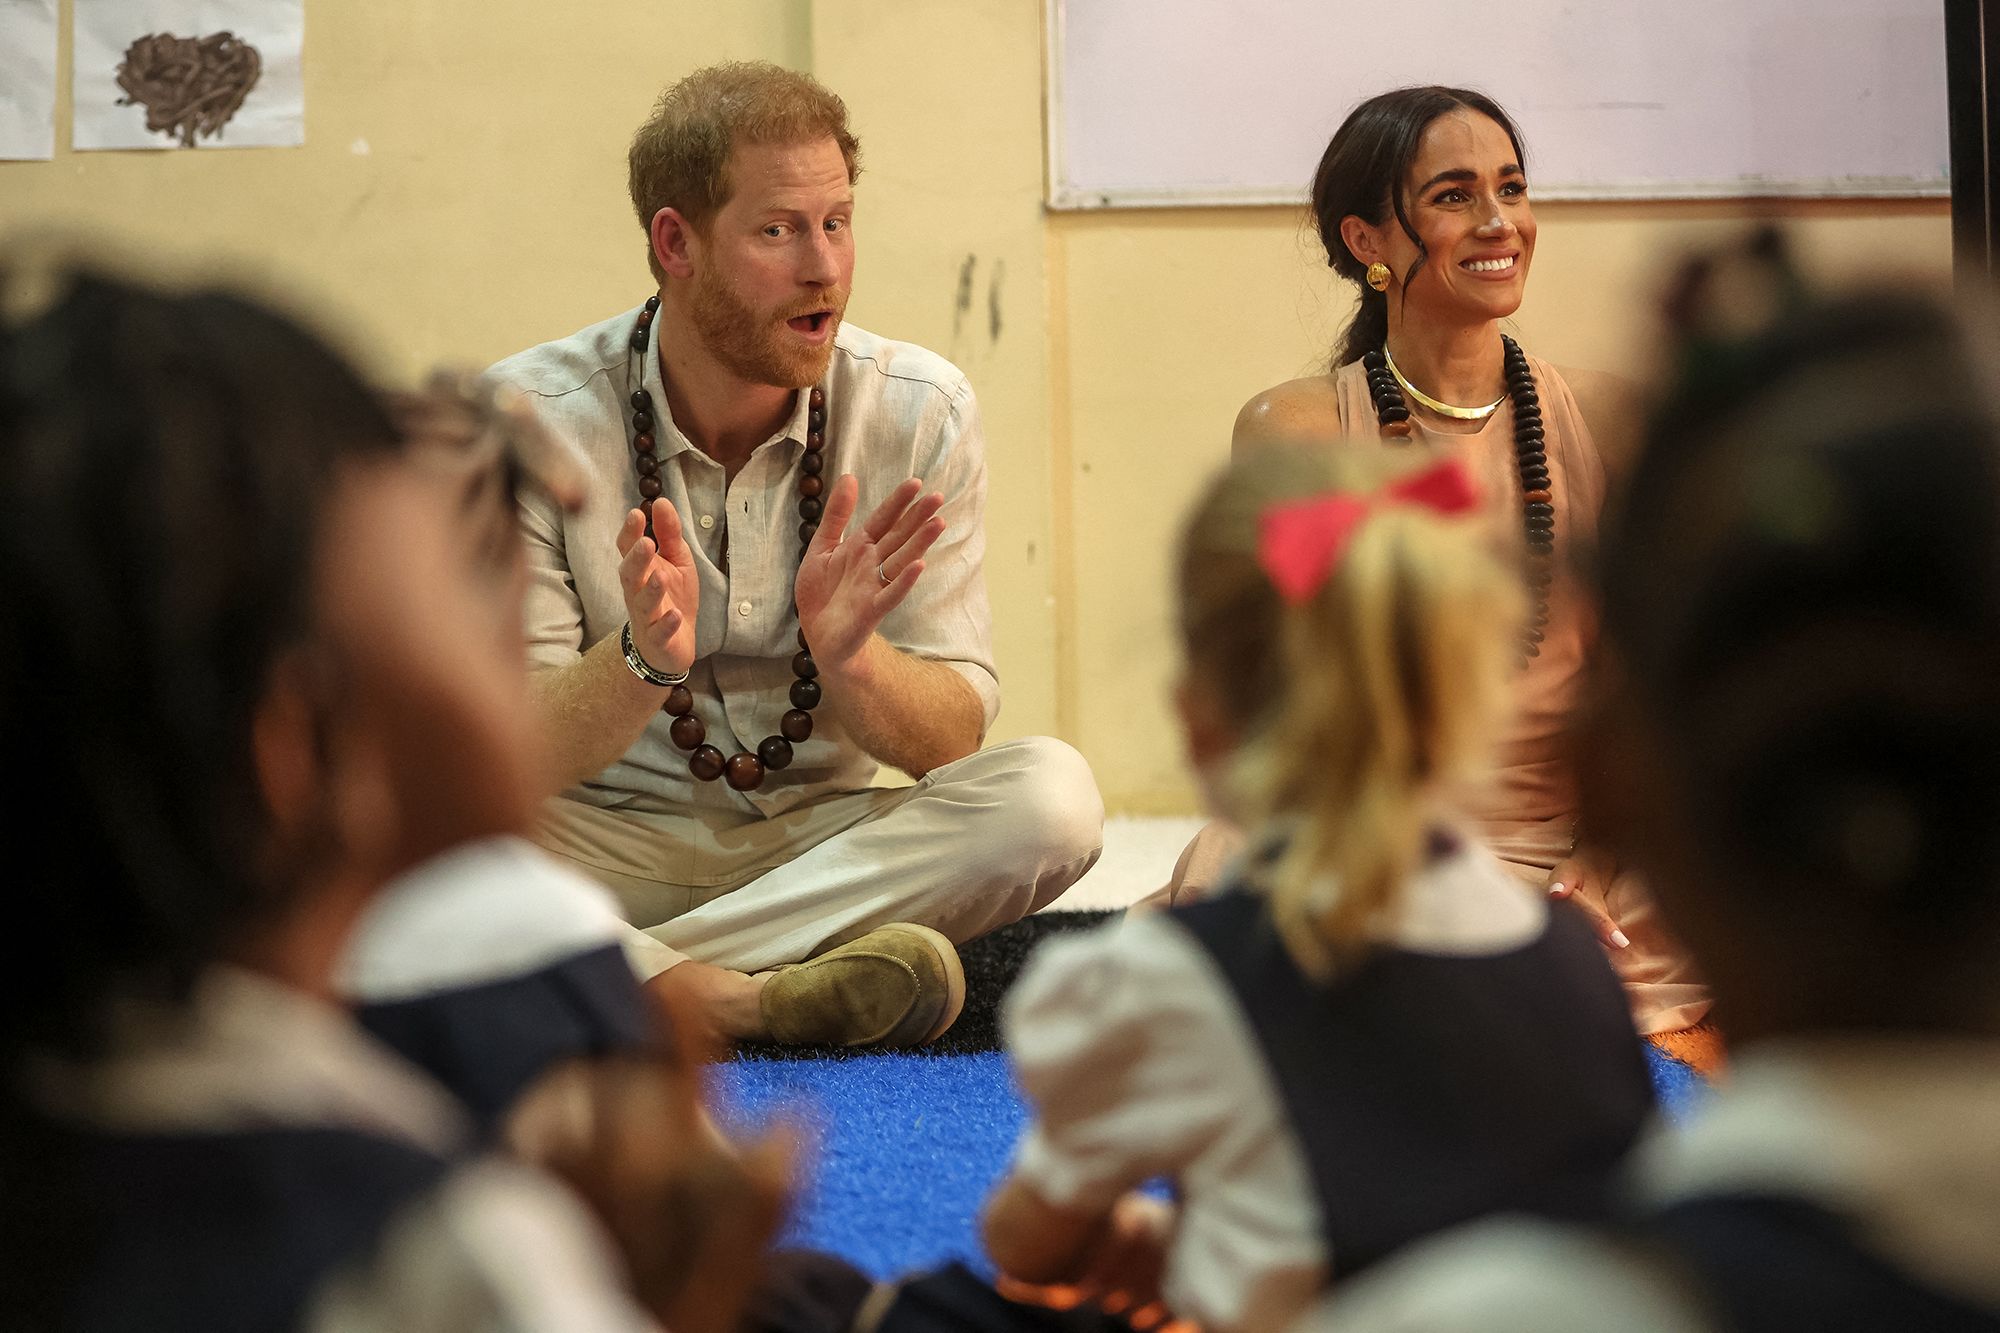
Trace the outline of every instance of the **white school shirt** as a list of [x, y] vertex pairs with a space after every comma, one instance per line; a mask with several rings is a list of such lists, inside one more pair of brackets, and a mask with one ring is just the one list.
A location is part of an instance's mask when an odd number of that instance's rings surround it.
[[[654, 320], [644, 354], [629, 348], [639, 308], [498, 362], [491, 373], [523, 390], [548, 424], [577, 443], [590, 463], [589, 496], [580, 514], [566, 514], [547, 495], [530, 491], [521, 502], [530, 571], [525, 620], [531, 663], [542, 668], [564, 666], [626, 623], [615, 536], [630, 510], [641, 505], [630, 425], [633, 389], [643, 386], [651, 398], [662, 494], [675, 506], [700, 577], [695, 660], [688, 685], [709, 740], [726, 754], [755, 750], [789, 708], [798, 625], [791, 596], [799, 558], [798, 465], [807, 433], [808, 394], [800, 391], [791, 420], [756, 449], [733, 480], [674, 425], [662, 379], [657, 345], [664, 321]], [[916, 587], [879, 628], [884, 640], [906, 653], [948, 665], [973, 687], [989, 728], [1000, 706], [983, 569], [986, 474], [980, 416], [971, 387], [960, 370], [931, 352], [842, 324], [825, 378], [827, 484], [845, 472], [859, 479], [859, 501], [850, 534], [897, 485], [914, 476], [944, 497], [945, 532], [930, 549]], [[878, 767], [823, 705], [810, 740], [795, 746], [794, 762], [749, 793], [694, 779], [668, 732], [673, 719], [657, 714], [624, 756], [567, 794], [591, 805], [659, 813], [693, 808], [774, 815], [818, 798], [868, 787]]]
[[[1163, 1296], [1175, 1313], [1214, 1331], [1261, 1328], [1307, 1304], [1324, 1284], [1328, 1258], [1310, 1171], [1261, 1048], [1228, 982], [1204, 947], [1170, 915], [1155, 911], [1042, 947], [1002, 1009], [1006, 1044], [1036, 1116], [1018, 1148], [1013, 1172], [1056, 1207], [1106, 1210], [1119, 1196], [1154, 1177], [1170, 1177], [1179, 1185], [1182, 1206], [1163, 1275]], [[1484, 955], [1510, 951], [1533, 941], [1546, 926], [1548, 908], [1484, 848], [1468, 842], [1416, 874], [1374, 937], [1393, 947], [1434, 954]]]
[[[1817, 1203], [1856, 1221], [1856, 1239], [1918, 1280], [1977, 1308], [2000, 1309], [2000, 1040], [1874, 1037], [1772, 1040], [1738, 1052], [1716, 1093], [1685, 1125], [1659, 1123], [1634, 1155], [1627, 1186], [1640, 1211], [1692, 1198], [1735, 1193], [1767, 1194]], [[1331, 1297], [1295, 1328], [1298, 1333], [1717, 1333], [1685, 1279], [1628, 1242], [1588, 1230], [1523, 1219], [1494, 1219], [1445, 1234], [1390, 1260]]]
[[[132, 1005], [117, 1016], [110, 1054], [85, 1064], [44, 1060], [32, 1070], [31, 1091], [47, 1114], [115, 1134], [192, 1134], [282, 1127], [355, 1129], [445, 1155], [466, 1144], [470, 1128], [448, 1095], [361, 1030], [346, 1014], [287, 986], [248, 972], [220, 966], [203, 978], [189, 1004], [179, 1011]], [[606, 1237], [565, 1187], [522, 1164], [491, 1157], [470, 1159], [394, 1218], [371, 1257], [329, 1277], [306, 1308], [304, 1333], [421, 1328], [448, 1333], [657, 1333], [657, 1326], [628, 1296]]]
[[633, 955], [654, 942], [619, 916], [615, 900], [603, 887], [524, 839], [502, 836], [462, 845], [413, 868], [386, 885], [359, 919], [340, 961], [335, 980], [342, 996], [358, 1004], [391, 1004], [526, 975], [615, 942]]

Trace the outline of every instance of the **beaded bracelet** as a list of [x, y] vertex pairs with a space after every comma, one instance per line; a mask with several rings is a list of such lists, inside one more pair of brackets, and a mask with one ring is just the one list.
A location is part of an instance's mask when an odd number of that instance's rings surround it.
[[636, 676], [652, 685], [668, 688], [685, 683], [689, 676], [687, 670], [673, 675], [660, 672], [645, 661], [636, 648], [631, 625], [628, 620], [621, 631], [621, 645], [626, 665]]

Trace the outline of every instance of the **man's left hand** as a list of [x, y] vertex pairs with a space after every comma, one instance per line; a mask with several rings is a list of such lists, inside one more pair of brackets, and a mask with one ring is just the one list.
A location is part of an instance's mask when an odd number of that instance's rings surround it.
[[815, 660], [823, 670], [842, 668], [862, 650], [888, 613], [907, 597], [924, 569], [922, 556], [943, 533], [946, 525], [938, 514], [944, 503], [941, 494], [922, 495], [922, 482], [913, 478], [900, 484], [851, 538], [845, 535], [858, 503], [858, 482], [852, 474], [840, 476], [829, 492], [821, 523], [801, 562], [794, 588], [801, 626]]

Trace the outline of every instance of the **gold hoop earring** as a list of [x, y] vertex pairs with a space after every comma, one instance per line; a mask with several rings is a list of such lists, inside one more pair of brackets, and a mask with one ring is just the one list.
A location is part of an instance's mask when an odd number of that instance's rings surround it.
[[1385, 292], [1391, 281], [1391, 271], [1387, 265], [1379, 261], [1369, 265], [1365, 273], [1365, 279], [1369, 287], [1378, 292]]

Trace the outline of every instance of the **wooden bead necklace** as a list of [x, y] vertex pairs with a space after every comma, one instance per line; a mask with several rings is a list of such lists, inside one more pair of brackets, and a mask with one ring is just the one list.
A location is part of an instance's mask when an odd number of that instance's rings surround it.
[[[1524, 638], [1524, 654], [1530, 658], [1538, 656], [1549, 619], [1549, 590], [1553, 580], [1554, 519], [1553, 497], [1538, 392], [1525, 354], [1511, 337], [1503, 335], [1503, 365], [1514, 418], [1514, 447], [1523, 500], [1524, 525], [1528, 549], [1527, 582], [1533, 598], [1533, 614]], [[1407, 441], [1413, 434], [1410, 409], [1386, 358], [1386, 348], [1367, 352], [1362, 359], [1382, 438]]]
[[[781, 717], [779, 733], [765, 738], [753, 752], [725, 757], [717, 747], [707, 743], [705, 724], [693, 714], [694, 696], [684, 683], [672, 685], [661, 709], [675, 719], [669, 731], [675, 745], [688, 753], [689, 772], [704, 783], [723, 777], [732, 789], [748, 792], [761, 786], [768, 771], [785, 769], [793, 760], [793, 744], [805, 742], [813, 732], [812, 710], [823, 700], [817, 669], [802, 628], [797, 635], [798, 650], [791, 662], [794, 677], [789, 696], [793, 707]], [[632, 444], [639, 489], [646, 513], [645, 536], [655, 540], [650, 503], [662, 495], [652, 401], [644, 386], [639, 359], [644, 356], [659, 303], [657, 294], [647, 300], [631, 337]], [[825, 448], [825, 395], [817, 385], [809, 393], [808, 433], [800, 463], [799, 498], [801, 561], [816, 531], [823, 511]]]

